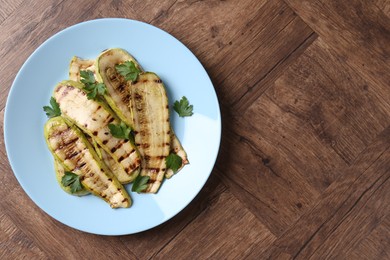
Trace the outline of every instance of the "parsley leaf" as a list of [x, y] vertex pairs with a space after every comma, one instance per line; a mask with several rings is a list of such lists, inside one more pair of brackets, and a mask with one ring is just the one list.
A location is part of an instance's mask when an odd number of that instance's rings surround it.
[[88, 70], [81, 70], [80, 73], [81, 80], [80, 80], [83, 84], [87, 85], [92, 84], [94, 84], [96, 80], [95, 81], [94, 73], [92, 71]]
[[168, 168], [172, 169], [175, 174], [182, 165], [182, 158], [176, 154], [170, 153], [166, 158], [166, 164], [167, 168]]
[[111, 124], [108, 125], [109, 128], [111, 133], [114, 137], [122, 139], [131, 140], [133, 136], [131, 134], [131, 128], [127, 126], [124, 122], [121, 122], [119, 125]]
[[44, 106], [43, 109], [46, 113], [47, 117], [50, 118], [62, 115], [60, 110], [59, 105], [56, 101], [54, 97], [51, 97], [50, 102], [51, 107], [49, 106]]
[[92, 71], [88, 70], [84, 71], [85, 70], [81, 70], [80, 73], [81, 79], [80, 81], [85, 85], [84, 90], [86, 90], [88, 99], [95, 99], [100, 96], [103, 96], [106, 92], [106, 86], [102, 83], [97, 83], [95, 79], [94, 74]]
[[70, 185], [70, 189], [71, 193], [75, 193], [75, 192], [83, 190], [83, 185], [82, 185], [80, 180], [80, 176], [72, 172], [65, 172], [61, 180], [62, 185], [66, 187]]
[[140, 73], [141, 72], [139, 68], [136, 67], [134, 62], [132, 61], [127, 61], [122, 64], [119, 64], [115, 66], [116, 69], [118, 73], [125, 77], [126, 80], [135, 81], [137, 80], [137, 78]]
[[192, 116], [193, 114], [193, 105], [190, 105], [188, 99], [184, 96], [183, 96], [180, 101], [175, 101], [173, 106], [174, 110], [178, 113], [180, 117]]
[[138, 175], [134, 181], [131, 191], [139, 193], [143, 191], [147, 188], [147, 184], [150, 178], [149, 176], [144, 176]]

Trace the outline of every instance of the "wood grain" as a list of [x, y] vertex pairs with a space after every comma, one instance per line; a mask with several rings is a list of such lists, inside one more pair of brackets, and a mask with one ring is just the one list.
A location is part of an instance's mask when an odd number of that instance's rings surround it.
[[[81, 3], [69, 0], [53, 1], [46, 0], [29, 2], [0, 0], [0, 148], [0, 259], [98, 259], [115, 258], [140, 259], [390, 259], [390, 73], [390, 3], [384, 0], [366, 1], [362, 0], [340, 1], [257, 0], [165, 1], [86, 0]], [[118, 237], [99, 236], [82, 232], [63, 225], [39, 209], [24, 192], [14, 176], [6, 155], [3, 131], [4, 110], [7, 97], [16, 74], [29, 55], [43, 42], [58, 31], [76, 23], [102, 17], [123, 17], [143, 21], [159, 27], [179, 39], [198, 57], [213, 81], [221, 106], [223, 130], [221, 148], [215, 168], [205, 186], [194, 200], [181, 212], [166, 223], [142, 233]]]

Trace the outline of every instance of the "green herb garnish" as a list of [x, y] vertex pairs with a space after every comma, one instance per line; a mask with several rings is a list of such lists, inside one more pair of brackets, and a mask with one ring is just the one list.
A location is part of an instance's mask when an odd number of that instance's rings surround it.
[[135, 81], [140, 73], [141, 72], [139, 68], [138, 69], [133, 61], [127, 61], [122, 64], [119, 64], [115, 66], [116, 69], [118, 73], [125, 77], [126, 80]]
[[132, 134], [131, 133], [131, 128], [127, 126], [124, 122], [121, 122], [121, 123], [117, 125], [113, 124], [109, 124], [108, 126], [112, 135], [117, 138], [121, 139], [132, 140], [133, 138]]
[[106, 86], [102, 83], [97, 83], [95, 79], [94, 74], [92, 71], [88, 70], [85, 71], [83, 70], [80, 71], [81, 80], [80, 80], [85, 86], [84, 88], [87, 92], [87, 98], [90, 99], [95, 99], [100, 96], [103, 96], [106, 92]]
[[147, 188], [148, 185], [147, 184], [150, 178], [149, 176], [144, 176], [138, 175], [135, 179], [133, 183], [133, 185], [131, 191], [139, 193], [143, 191]]
[[63, 186], [68, 187], [69, 185], [71, 193], [75, 193], [75, 192], [83, 190], [83, 185], [82, 185], [80, 180], [80, 176], [72, 172], [65, 172], [65, 173], [62, 178], [61, 182]]
[[174, 173], [176, 173], [182, 165], [182, 158], [176, 154], [170, 153], [166, 158], [166, 164], [167, 168], [168, 168], [172, 169]]
[[44, 106], [43, 109], [46, 113], [47, 117], [50, 118], [62, 115], [60, 110], [59, 105], [56, 101], [54, 97], [51, 97], [50, 102], [51, 107], [49, 106]]
[[180, 101], [175, 101], [173, 106], [174, 110], [178, 113], [180, 117], [192, 116], [193, 114], [193, 105], [190, 105], [188, 99], [184, 96], [183, 96]]

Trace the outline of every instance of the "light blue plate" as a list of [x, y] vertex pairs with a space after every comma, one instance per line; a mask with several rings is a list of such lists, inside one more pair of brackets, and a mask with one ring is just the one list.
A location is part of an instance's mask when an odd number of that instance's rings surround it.
[[[106, 235], [118, 235], [131, 234], [152, 228], [170, 219], [188, 205], [203, 187], [213, 168], [219, 149], [221, 133], [221, 121], [218, 100], [211, 81], [201, 64], [193, 54], [181, 43], [171, 35], [155, 27], [141, 22], [124, 19], [99, 19], [78, 24], [62, 31], [53, 36], [41, 45], [27, 60], [18, 73], [12, 86], [6, 105], [4, 131], [6, 148], [10, 163], [16, 177], [25, 191], [38, 206], [55, 219], [73, 228], [92, 233]], [[59, 81], [67, 79], [69, 62], [74, 55], [84, 58], [93, 59], [102, 51], [113, 46], [125, 49], [135, 56], [145, 70], [156, 72], [166, 85], [171, 104], [185, 95], [194, 106], [194, 116], [181, 118], [174, 112], [171, 113], [173, 127], [187, 152], [190, 162], [184, 169], [170, 179], [165, 181], [157, 194], [142, 194], [130, 193], [133, 200], [133, 207], [126, 209], [111, 209], [107, 203], [95, 196], [77, 197], [66, 194], [56, 182], [52, 157], [46, 146], [43, 133], [43, 126], [47, 119], [42, 107], [49, 104], [49, 100], [54, 87]], [[126, 189], [130, 192], [131, 185], [127, 185]]]

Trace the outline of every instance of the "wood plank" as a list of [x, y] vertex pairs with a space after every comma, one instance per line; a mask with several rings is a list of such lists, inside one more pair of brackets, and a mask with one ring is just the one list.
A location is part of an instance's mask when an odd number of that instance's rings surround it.
[[365, 78], [370, 81], [377, 92], [387, 100], [390, 100], [390, 93], [388, 90], [388, 85], [390, 81], [390, 47], [390, 17], [385, 15], [379, 7], [370, 1], [353, 0], [349, 1], [342, 1], [334, 0], [330, 1], [316, 0], [318, 1], [285, 0], [290, 6], [313, 30], [317, 32], [327, 45], [331, 46], [344, 60], [348, 64]]
[[136, 257], [129, 248], [125, 246], [119, 237], [101, 236], [90, 234], [73, 229], [60, 223], [49, 216], [32, 203], [18, 185], [7, 197], [6, 195], [0, 203], [1, 207], [7, 215], [12, 216], [12, 221], [21, 231], [27, 235], [34, 244], [43, 249], [45, 254], [51, 259], [58, 258], [60, 252], [61, 256], [65, 256], [70, 259], [75, 259], [81, 257], [79, 255], [88, 256], [88, 259], [96, 259], [104, 255], [108, 258], [126, 258], [135, 259]]
[[[386, 156], [388, 157], [382, 156], [388, 161], [379, 168], [380, 172], [379, 174], [375, 171], [370, 171], [371, 175], [383, 174], [371, 186], [364, 190], [362, 194], [355, 203], [353, 207], [345, 216], [339, 224], [335, 226], [333, 231], [326, 238], [322, 240], [321, 244], [310, 257], [311, 259], [326, 258], [333, 259], [337, 257], [346, 257], [356, 245], [373, 231], [377, 227], [383, 222], [384, 218], [390, 214], [390, 150]], [[365, 179], [358, 179], [356, 184], [359, 188], [364, 186]], [[298, 257], [304, 259], [308, 259], [306, 255], [303, 254]], [[363, 190], [359, 189], [360, 193]], [[382, 239], [387, 237], [383, 236]]]
[[225, 131], [219, 158], [217, 162], [218, 174], [234, 195], [275, 235], [280, 235], [296, 220], [307, 210], [314, 199], [319, 196], [319, 192], [309, 184], [295, 168], [293, 165], [283, 159], [284, 156], [279, 153], [270, 154], [259, 149], [258, 142], [250, 140], [246, 134], [240, 136], [231, 132]]
[[0, 0], [0, 7], [1, 5], [0, 12], [0, 24], [11, 14], [19, 7], [22, 2], [22, 0]]
[[[323, 143], [318, 137], [314, 130], [303, 120], [277, 104], [267, 95], [263, 95], [254, 103], [247, 110], [233, 130], [241, 136], [243, 136], [266, 155], [269, 160], [278, 162], [280, 169], [287, 165], [292, 168], [302, 176], [306, 181], [311, 186], [320, 193], [326, 189], [333, 181], [337, 177], [333, 169], [345, 166], [346, 162], [332, 149], [331, 145]], [[284, 178], [289, 179], [289, 173], [288, 171], [283, 174]], [[277, 175], [280, 172], [275, 171]]]
[[[221, 102], [230, 105], [238, 102], [250, 90], [267, 75], [270, 70], [283, 63], [313, 32], [287, 7], [283, 1], [241, 1], [235, 1], [183, 2], [177, 3], [175, 8], [164, 16], [154, 21], [157, 26], [167, 30], [189, 47], [202, 62], [213, 80]], [[191, 17], [202, 12], [202, 16], [197, 16], [195, 23], [187, 17]], [[204, 32], [199, 35], [192, 32], [200, 29]]]
[[313, 254], [316, 249], [322, 245], [324, 238], [328, 237], [343, 220], [346, 215], [351, 212], [365, 194], [370, 190], [372, 191], [374, 186], [380, 183], [381, 178], [386, 178], [390, 173], [388, 169], [390, 161], [389, 159], [390, 153], [390, 127], [388, 127], [359, 156], [353, 165], [337, 171], [339, 174], [339, 178], [331, 184], [314, 206], [301, 217], [294, 225], [275, 241], [273, 245], [269, 249], [262, 257], [268, 257], [272, 258], [278, 255], [282, 252], [293, 256], [308, 257]]
[[10, 193], [10, 192], [15, 186], [17, 182], [12, 172], [10, 165], [8, 161], [6, 152], [5, 148], [4, 137], [3, 122], [4, 124], [4, 109], [0, 110], [0, 172], [4, 174], [0, 174], [0, 183], [2, 188], [0, 190], [0, 197], [5, 197], [5, 195]]
[[284, 59], [277, 64], [259, 81], [251, 88], [241, 97], [237, 101], [234, 106], [232, 113], [235, 117], [238, 117], [244, 113], [246, 109], [268, 89], [273, 86], [275, 81], [282, 76], [292, 63], [303, 54], [306, 49], [318, 38], [317, 34], [312, 33], [304, 42], [291, 53], [283, 58]]
[[5, 33], [0, 33], [0, 43], [2, 47], [0, 50], [0, 58], [2, 61], [0, 64], [0, 86], [7, 86], [0, 89], [0, 109], [4, 108], [8, 92], [14, 78], [18, 70], [33, 51], [48, 38], [59, 31], [69, 26], [88, 19], [98, 18], [100, 15], [96, 8], [98, 1], [96, 0], [83, 1], [83, 8], [79, 8], [73, 1], [66, 0], [59, 2], [55, 2], [48, 0], [38, 1], [34, 1], [31, 6], [26, 4], [21, 6], [18, 10], [18, 15], [11, 16], [0, 25], [0, 31]]
[[215, 259], [243, 259], [252, 251], [260, 252], [270, 244], [276, 238], [256, 217], [247, 210], [243, 208], [241, 204], [228, 190], [216, 198], [207, 210], [203, 212], [193, 221], [172, 241], [156, 256], [156, 259], [170, 259], [174, 258], [187, 259], [204, 259], [208, 258]]
[[388, 239], [390, 232], [390, 214], [388, 214], [384, 221], [375, 229], [363, 240], [351, 252], [347, 254], [347, 258], [356, 259], [390, 259], [390, 240]]
[[1, 211], [0, 216], [0, 259], [48, 259], [44, 252], [38, 247], [34, 244], [32, 240], [23, 233], [13, 222], [11, 217], [4, 213], [4, 210], [0, 207]]
[[377, 134], [390, 124], [390, 102], [377, 93], [372, 83], [364, 79], [353, 69], [342, 61], [339, 56], [324, 43], [323, 39], [319, 37], [305, 52], [266, 93], [275, 103], [285, 111], [294, 115], [308, 123], [308, 128], [313, 128], [319, 140], [332, 148], [348, 164], [375, 138]]
[[387, 0], [378, 0], [374, 2], [376, 3], [375, 4], [378, 8], [380, 10], [388, 17], [390, 18], [390, 2]]
[[[155, 1], [148, 0], [150, 1], [135, 1], [131, 3], [130, 2], [131, 7], [136, 13], [140, 14], [143, 20], [145, 21], [153, 24], [156, 19], [161, 19], [161, 18], [166, 16], [171, 10], [171, 9], [175, 9], [175, 4], [179, 1], [175, 0], [169, 0], [159, 1], [157, 5]], [[128, 1], [123, 1], [124, 4], [129, 4]]]
[[[148, 12], [136, 12], [133, 8], [133, 7], [136, 2], [132, 2], [120, 0], [112, 0], [110, 1], [103, 1], [99, 2], [98, 6], [97, 6], [99, 14], [103, 17], [127, 18], [130, 19], [142, 21], [146, 21], [144, 18], [144, 14], [151, 14]], [[146, 2], [148, 1], [143, 1]]]
[[219, 178], [213, 173], [200, 193], [189, 206], [188, 206], [174, 218], [163, 224], [150, 230], [137, 234], [120, 237], [121, 241], [136, 255], [138, 259], [148, 259], [152, 258], [164, 247], [172, 240], [176, 240], [176, 236], [199, 215], [204, 211], [208, 209], [210, 204], [227, 189], [221, 182]]

